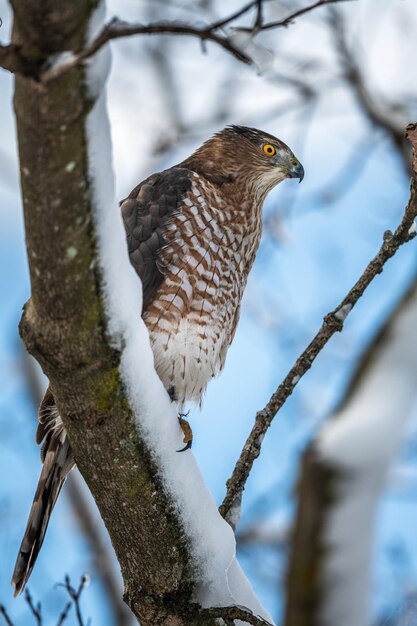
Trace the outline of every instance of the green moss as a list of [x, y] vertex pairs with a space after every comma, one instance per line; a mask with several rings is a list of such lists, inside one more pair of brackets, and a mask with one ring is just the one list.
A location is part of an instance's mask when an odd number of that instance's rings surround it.
[[127, 477], [126, 482], [126, 492], [129, 498], [135, 501], [143, 499], [145, 497], [150, 495], [145, 492], [149, 491], [149, 486], [150, 488], [148, 477], [141, 473]]
[[101, 376], [98, 380], [98, 386], [96, 390], [95, 406], [101, 411], [105, 413], [109, 413], [113, 412], [115, 407], [117, 404], [117, 399], [119, 394], [120, 382], [120, 377], [118, 367], [114, 367], [109, 370], [103, 372]]

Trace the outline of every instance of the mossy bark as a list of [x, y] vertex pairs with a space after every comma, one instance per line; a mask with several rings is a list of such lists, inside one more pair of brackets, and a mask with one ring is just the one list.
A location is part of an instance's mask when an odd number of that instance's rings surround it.
[[[96, 252], [90, 188], [87, 172], [85, 118], [93, 103], [87, 99], [82, 68], [77, 68], [48, 84], [42, 84], [29, 77], [17, 76], [14, 105], [16, 113], [26, 234], [32, 293], [31, 299], [25, 306], [20, 328], [26, 346], [39, 362], [48, 378], [58, 407], [66, 427], [77, 464], [93, 495], [109, 532], [124, 577], [126, 601], [142, 624], [190, 624], [185, 616], [193, 587], [192, 566], [187, 544], [169, 497], [158, 479], [157, 470], [142, 440], [126, 398], [119, 374], [119, 354], [108, 345]], [[64, 0], [58, 5], [50, 0], [23, 0], [16, 3], [13, 42], [22, 44], [29, 61], [39, 65], [52, 53], [80, 49], [85, 38], [86, 24], [95, 4], [88, 0]]]

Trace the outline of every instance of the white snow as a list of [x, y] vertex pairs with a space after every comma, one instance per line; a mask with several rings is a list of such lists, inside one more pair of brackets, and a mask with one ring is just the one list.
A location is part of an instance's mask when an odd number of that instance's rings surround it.
[[350, 312], [352, 309], [352, 304], [348, 303], [339, 308], [340, 309], [335, 313], [335, 317], [339, 320], [343, 322], [344, 322], [347, 316]]
[[417, 225], [415, 220], [414, 220], [411, 226], [408, 231], [408, 234], [411, 235], [415, 233], [416, 233], [417, 229]]
[[235, 528], [239, 522], [241, 514], [241, 497], [240, 497], [237, 502], [234, 503], [231, 508], [230, 511], [228, 518], [230, 521], [231, 525]]
[[365, 626], [369, 624], [368, 602], [370, 586], [370, 574], [374, 519], [381, 494], [387, 480], [390, 466], [403, 436], [405, 423], [414, 406], [417, 383], [417, 370], [415, 366], [415, 340], [417, 324], [417, 289], [392, 322], [391, 330], [379, 348], [370, 367], [350, 400], [325, 427], [318, 441], [318, 448], [323, 460], [337, 471], [341, 478], [337, 483], [336, 497], [325, 532], [325, 546], [328, 550], [324, 566], [323, 588], [328, 590], [322, 605], [322, 626], [333, 626], [338, 623], [347, 626]]
[[66, 65], [72, 62], [75, 58], [73, 52], [69, 51], [63, 51], [63, 52], [51, 55], [50, 54], [49, 61], [49, 70], [54, 70]]
[[[207, 607], [236, 604], [246, 606], [269, 621], [271, 617], [260, 604], [236, 558], [235, 536], [231, 528], [221, 517], [191, 452], [179, 454], [175, 451], [182, 446], [182, 435], [174, 409], [154, 369], [148, 333], [140, 316], [141, 306], [141, 287], [139, 279], [129, 263], [124, 231], [119, 210], [114, 194], [110, 135], [106, 107], [105, 83], [106, 73], [105, 60], [109, 68], [107, 53], [106, 59], [102, 56], [87, 66], [87, 82], [92, 94], [99, 97], [88, 116], [86, 126], [90, 178], [92, 183], [100, 266], [102, 271], [109, 332], [112, 343], [121, 350], [121, 372], [133, 410], [138, 418], [138, 426], [160, 469], [161, 478], [169, 492], [190, 543], [190, 548], [198, 573], [199, 582], [195, 600]], [[100, 8], [94, 17], [89, 35], [93, 36], [102, 23], [96, 16], [104, 14]]]

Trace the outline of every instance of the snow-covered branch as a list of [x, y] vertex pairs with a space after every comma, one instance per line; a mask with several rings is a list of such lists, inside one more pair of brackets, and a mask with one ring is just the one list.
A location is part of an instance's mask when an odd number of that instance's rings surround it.
[[372, 281], [382, 272], [385, 264], [397, 251], [402, 245], [415, 237], [415, 220], [417, 216], [417, 125], [410, 124], [407, 128], [407, 136], [413, 148], [413, 172], [411, 182], [411, 193], [409, 201], [401, 221], [394, 233], [388, 231], [384, 233], [383, 242], [379, 250], [350, 291], [334, 310], [325, 316], [323, 323], [314, 338], [299, 357], [282, 382], [271, 397], [265, 408], [257, 413], [255, 423], [249, 436], [246, 441], [232, 474], [227, 483], [227, 491], [224, 499], [219, 509], [221, 513], [234, 527], [237, 523], [242, 495], [254, 461], [259, 456], [264, 436], [276, 415], [291, 394], [300, 380], [310, 368], [321, 351], [333, 335], [343, 329], [344, 321]]
[[192, 615], [197, 622], [205, 623], [207, 619], [222, 619], [227, 624], [234, 625], [237, 621], [241, 622], [245, 622], [253, 626], [272, 626], [271, 622], [268, 621], [248, 610], [247, 608], [239, 606], [228, 606], [224, 607], [217, 607], [205, 609], [196, 608], [196, 610]]

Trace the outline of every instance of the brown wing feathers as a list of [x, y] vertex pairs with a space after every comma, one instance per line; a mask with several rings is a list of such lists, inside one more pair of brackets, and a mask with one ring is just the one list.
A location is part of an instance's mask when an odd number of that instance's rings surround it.
[[155, 292], [162, 282], [164, 277], [158, 259], [158, 251], [165, 244], [164, 235], [164, 227], [174, 212], [181, 209], [182, 201], [192, 187], [191, 174], [189, 170], [178, 167], [174, 167], [163, 172], [152, 175], [133, 190], [129, 196], [121, 203], [121, 210], [127, 237], [128, 247], [131, 262], [142, 282], [143, 292], [143, 308], [145, 309], [152, 299]]

